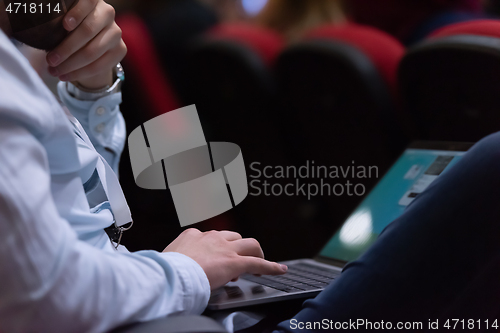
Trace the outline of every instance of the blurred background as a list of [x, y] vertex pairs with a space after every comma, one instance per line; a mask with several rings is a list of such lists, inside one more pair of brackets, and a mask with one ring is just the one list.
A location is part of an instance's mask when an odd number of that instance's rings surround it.
[[[500, 23], [500, 0], [462, 0], [109, 0], [117, 12], [117, 19], [129, 51], [122, 64], [126, 72], [122, 109], [129, 132], [149, 119], [183, 106], [196, 104], [208, 141], [232, 141], [241, 147], [249, 175], [252, 162], [260, 162], [262, 166], [302, 166], [308, 161], [327, 166], [378, 165], [380, 178], [411, 140], [476, 141], [500, 129]], [[304, 196], [249, 196], [242, 203], [227, 213], [193, 226], [202, 230], [229, 229], [259, 240], [268, 258], [272, 260], [283, 260], [314, 255], [363, 197], [353, 196], [317, 196], [310, 199]], [[121, 160], [120, 179], [136, 222], [132, 230], [125, 233], [123, 243], [131, 250], [152, 249], [161, 250], [181, 232], [170, 192], [143, 190], [135, 185], [126, 148]], [[23, 49], [48, 85], [54, 87], [36, 50]], [[367, 193], [378, 179], [350, 179], [366, 186]], [[296, 179], [271, 179], [271, 183], [286, 184]], [[320, 183], [320, 179], [308, 179], [309, 183]], [[333, 186], [337, 180], [329, 179]]]

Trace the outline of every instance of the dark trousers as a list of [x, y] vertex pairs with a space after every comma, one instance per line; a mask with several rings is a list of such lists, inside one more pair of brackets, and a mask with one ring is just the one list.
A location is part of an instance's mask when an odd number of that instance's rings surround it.
[[[281, 323], [276, 329], [285, 332], [301, 332], [297, 323], [321, 322], [325, 319], [332, 325], [362, 319], [373, 322], [391, 322], [393, 331], [404, 331], [395, 329], [398, 322], [421, 322], [422, 326], [418, 331], [427, 331], [429, 323], [438, 320], [439, 331], [449, 331], [444, 326], [449, 318], [451, 327], [460, 319], [454, 330], [464, 327], [470, 332], [486, 331], [486, 319], [490, 325], [497, 319], [500, 326], [500, 133], [496, 133], [479, 142], [453, 167], [442, 175], [423, 193], [418, 196], [401, 217], [387, 226], [373, 246], [357, 260], [348, 264], [339, 278], [314, 299], [305, 302], [302, 309], [293, 319]], [[376, 330], [369, 326], [359, 326], [360, 330]], [[488, 331], [500, 331], [490, 326]], [[468, 326], [472, 318], [475, 326]], [[481, 326], [476, 322], [481, 318]]]

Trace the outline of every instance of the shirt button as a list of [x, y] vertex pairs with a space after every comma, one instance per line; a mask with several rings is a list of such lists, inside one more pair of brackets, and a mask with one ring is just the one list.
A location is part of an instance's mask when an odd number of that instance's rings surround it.
[[99, 107], [96, 109], [96, 113], [99, 117], [100, 116], [104, 115], [106, 111], [104, 107]]
[[95, 132], [101, 133], [103, 132], [105, 128], [105, 124], [103, 123], [101, 123], [97, 125], [95, 129], [97, 131]]

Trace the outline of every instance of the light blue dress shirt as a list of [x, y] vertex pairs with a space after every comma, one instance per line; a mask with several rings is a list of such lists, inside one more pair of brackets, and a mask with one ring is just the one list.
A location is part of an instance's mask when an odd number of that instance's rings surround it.
[[[74, 134], [74, 130], [60, 104], [4, 33], [0, 29], [0, 332], [105, 332], [116, 326], [135, 321], [143, 321], [174, 314], [201, 313], [206, 306], [210, 292], [209, 282], [201, 267], [193, 260], [179, 253], [160, 253], [153, 251], [128, 252], [115, 250], [104, 230], [113, 223], [113, 216], [95, 174], [96, 153]], [[125, 125], [118, 107], [121, 101], [121, 94], [115, 94], [93, 102], [78, 101], [66, 92], [64, 84], [60, 84], [59, 91], [62, 101], [83, 126], [96, 148], [116, 171], [125, 140]]]

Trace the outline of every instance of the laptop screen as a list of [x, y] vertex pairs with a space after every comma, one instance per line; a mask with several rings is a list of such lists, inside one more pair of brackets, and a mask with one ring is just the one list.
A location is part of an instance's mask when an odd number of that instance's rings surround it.
[[345, 262], [355, 260], [371, 245], [386, 226], [402, 214], [407, 206], [414, 200], [417, 195], [425, 190], [437, 177], [458, 162], [465, 152], [456, 150], [444, 150], [409, 148], [404, 152], [371, 192], [367, 196], [320, 252], [320, 256]]

